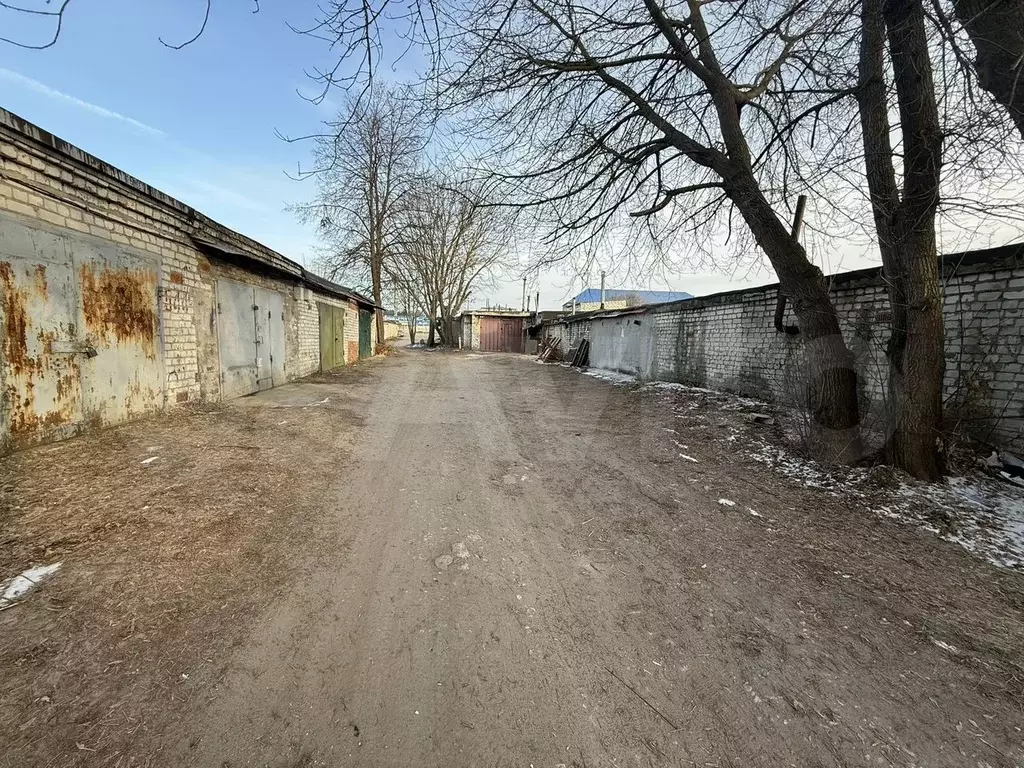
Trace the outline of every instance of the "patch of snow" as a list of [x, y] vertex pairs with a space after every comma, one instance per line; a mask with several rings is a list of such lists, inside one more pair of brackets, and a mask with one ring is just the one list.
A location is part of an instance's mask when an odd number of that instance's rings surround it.
[[139, 462], [143, 465], [148, 465], [155, 461], [159, 459], [159, 456], [153, 456]]
[[61, 567], [62, 563], [58, 562], [47, 566], [36, 566], [25, 571], [7, 582], [3, 586], [3, 592], [0, 596], [0, 607], [4, 607], [23, 597], [33, 590], [36, 586], [54, 574]]
[[[834, 497], [855, 501], [874, 514], [933, 533], [1000, 567], [1024, 569], [1024, 488], [988, 475], [952, 478], [940, 483], [923, 483], [893, 475], [891, 470], [827, 466], [795, 454], [764, 437], [751, 436], [747, 445], [739, 449], [750, 458], [798, 484]], [[672, 382], [650, 381], [640, 382], [632, 376], [613, 371], [593, 369], [583, 373], [618, 385], [635, 386], [638, 391], [657, 390], [678, 395], [672, 401], [673, 417], [690, 421], [694, 430], [708, 429], [708, 414], [723, 416], [722, 412], [771, 414], [776, 411], [761, 401], [724, 392]], [[717, 427], [730, 427], [720, 440], [742, 447], [749, 438], [723, 420]], [[693, 456], [681, 451], [678, 458], [699, 463]], [[677, 448], [687, 452], [688, 447], [673, 439]], [[747, 508], [752, 516], [764, 517], [753, 509]]]
[[753, 509], [749, 507], [748, 506], [747, 510], [750, 515], [760, 518], [763, 518], [763, 515]]
[[1024, 569], [1024, 490], [990, 477], [981, 475], [947, 478], [944, 482], [926, 483], [904, 478], [893, 487], [880, 486], [871, 470], [845, 467], [830, 468], [792, 454], [778, 446], [760, 440], [748, 453], [751, 458], [804, 486], [825, 492], [829, 496], [860, 499], [873, 514], [902, 523], [913, 525], [959, 546], [999, 567]]
[[807, 487], [822, 490], [833, 496], [850, 495], [861, 497], [866, 495], [856, 489], [854, 485], [868, 478], [868, 470], [844, 467], [838, 468], [825, 467], [812, 460], [801, 458], [781, 447], [760, 439], [748, 453], [751, 458], [760, 463], [770, 466], [777, 472], [794, 480]]
[[725, 498], [721, 498], [718, 500], [718, 504], [729, 507], [736, 507], [736, 502]]
[[954, 543], [998, 566], [1010, 568], [1024, 568], [1024, 491], [995, 479], [981, 476], [971, 477], [951, 477], [940, 483], [903, 482], [895, 493], [902, 502], [898, 507], [898, 512], [912, 522], [935, 531], [944, 539]]
[[938, 647], [946, 651], [955, 654], [959, 652], [957, 647], [940, 640], [932, 638], [932, 643]]
[[694, 389], [694, 388], [678, 383], [674, 382], [652, 381], [645, 385], [645, 388], [662, 390], [666, 391], [683, 392]]
[[589, 369], [584, 371], [584, 375], [599, 379], [613, 384], [617, 386], [630, 386], [636, 384], [637, 380], [634, 376], [615, 371], [600, 369]]

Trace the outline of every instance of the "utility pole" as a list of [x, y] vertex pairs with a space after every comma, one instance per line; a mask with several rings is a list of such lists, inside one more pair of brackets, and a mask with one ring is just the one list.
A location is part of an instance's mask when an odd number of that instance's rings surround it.
[[527, 278], [525, 277], [523, 279], [522, 308], [524, 312], [526, 308], [526, 288]]
[[537, 291], [536, 294], [535, 304], [535, 308], [534, 310], [535, 312], [539, 312], [539, 291]]
[[530, 303], [531, 297], [527, 296], [525, 306], [525, 310], [527, 313], [530, 312]]
[[600, 305], [601, 310], [605, 309], [605, 272], [603, 269], [601, 272]]

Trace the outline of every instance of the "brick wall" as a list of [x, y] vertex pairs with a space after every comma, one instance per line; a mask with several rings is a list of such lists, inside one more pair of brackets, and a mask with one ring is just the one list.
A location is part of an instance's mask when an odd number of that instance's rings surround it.
[[[609, 367], [657, 380], [676, 381], [781, 402], [792, 401], [804, 388], [805, 354], [802, 337], [777, 333], [774, 328], [777, 285], [648, 307], [639, 324], [622, 324], [621, 334], [653, 334], [653, 352], [648, 370], [638, 371], [593, 345], [604, 336], [591, 328], [617, 321], [592, 317], [548, 325], [545, 334], [561, 336], [563, 347], [583, 336], [592, 339], [591, 359], [613, 360]], [[1012, 246], [985, 251], [947, 256], [942, 261], [946, 339], [945, 393], [949, 418], [962, 419], [981, 438], [1024, 451], [1024, 246]], [[877, 423], [884, 416], [887, 372], [884, 351], [888, 336], [889, 310], [885, 286], [878, 268], [832, 276], [831, 291], [847, 343], [855, 356], [862, 407], [867, 423]], [[796, 324], [789, 309], [785, 324]]]
[[[0, 209], [32, 225], [40, 225], [97, 238], [114, 245], [155, 255], [159, 263], [159, 311], [160, 355], [163, 367], [163, 402], [167, 407], [201, 398], [218, 400], [219, 392], [214, 284], [219, 275], [280, 291], [285, 299], [287, 377], [305, 376], [319, 368], [319, 322], [316, 301], [349, 307], [345, 338], [358, 342], [358, 320], [354, 302], [317, 292], [302, 283], [302, 267], [255, 241], [214, 222], [193, 209], [0, 108]], [[196, 248], [195, 237], [211, 240], [257, 258], [262, 264], [254, 270], [209, 259]]]

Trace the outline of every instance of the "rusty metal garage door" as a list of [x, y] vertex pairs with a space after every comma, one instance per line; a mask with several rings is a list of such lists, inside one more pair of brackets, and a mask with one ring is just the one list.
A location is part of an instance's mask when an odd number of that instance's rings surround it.
[[88, 425], [113, 424], [163, 407], [163, 374], [158, 341], [159, 331], [157, 284], [159, 271], [158, 258], [84, 235], [30, 224], [24, 220], [0, 216], [0, 334], [3, 343], [0, 358], [0, 447], [14, 447], [70, 436]]
[[492, 352], [507, 352], [524, 353], [523, 319], [519, 318], [493, 317], [483, 316], [480, 320], [480, 350]]
[[226, 279], [217, 279], [218, 338], [220, 357], [222, 399], [229, 399], [277, 386], [285, 382], [285, 363], [283, 297], [277, 292]]

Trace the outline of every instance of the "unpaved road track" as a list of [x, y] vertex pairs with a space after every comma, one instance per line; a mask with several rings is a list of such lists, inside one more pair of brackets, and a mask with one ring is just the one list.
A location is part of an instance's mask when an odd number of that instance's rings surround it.
[[159, 764], [213, 766], [854, 766], [1009, 766], [1024, 763], [1021, 703], [1021, 579], [973, 560], [952, 546], [910, 529], [845, 513], [841, 503], [778, 485], [702, 445], [688, 446], [697, 463], [680, 459], [669, 408], [600, 382], [518, 357], [403, 352], [361, 392], [365, 425], [355, 433], [352, 458], [339, 468], [299, 578], [255, 621], [253, 634], [234, 652], [219, 683], [193, 693], [190, 712], [173, 733], [157, 734]]
[[797, 766], [1006, 767], [1024, 765], [1024, 575], [992, 567], [930, 534], [865, 513], [865, 500], [802, 487], [749, 459], [726, 424], [692, 393], [634, 392], [525, 357], [404, 351], [392, 357], [219, 406], [185, 411], [6, 457], [0, 463], [0, 566], [12, 574], [34, 562], [65, 562], [57, 577], [0, 617], [0, 768], [60, 767], [346, 768], [699, 766]]

